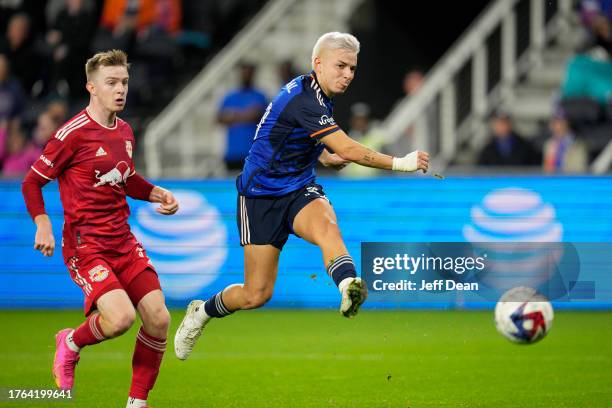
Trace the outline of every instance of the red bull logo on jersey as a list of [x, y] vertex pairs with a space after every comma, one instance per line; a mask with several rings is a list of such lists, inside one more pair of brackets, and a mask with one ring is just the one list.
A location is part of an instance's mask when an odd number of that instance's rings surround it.
[[96, 282], [100, 282], [104, 280], [108, 277], [109, 271], [107, 268], [102, 265], [97, 265], [88, 272], [91, 281]]
[[99, 187], [104, 185], [117, 186], [118, 184], [125, 183], [130, 173], [130, 168], [128, 164], [124, 161], [120, 161], [114, 168], [107, 172], [101, 175], [99, 170], [95, 170], [95, 176], [98, 182], [94, 184], [94, 187]]

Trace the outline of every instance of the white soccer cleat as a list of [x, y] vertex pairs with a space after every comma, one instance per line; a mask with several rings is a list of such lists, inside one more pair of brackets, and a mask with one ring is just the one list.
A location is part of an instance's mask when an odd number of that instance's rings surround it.
[[360, 307], [365, 301], [367, 297], [367, 284], [360, 278], [355, 278], [345, 286], [342, 291], [342, 297], [340, 311], [342, 315], [348, 318], [354, 317], [358, 312]]
[[192, 351], [197, 340], [200, 336], [204, 328], [211, 318], [201, 311], [205, 302], [201, 300], [193, 300], [188, 306], [185, 317], [183, 319], [175, 335], [174, 342], [174, 348], [176, 357], [181, 360], [186, 360]]

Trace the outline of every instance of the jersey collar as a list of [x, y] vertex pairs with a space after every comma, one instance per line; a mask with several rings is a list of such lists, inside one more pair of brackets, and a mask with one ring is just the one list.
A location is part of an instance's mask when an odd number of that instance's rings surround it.
[[313, 69], [309, 74], [311, 81], [310, 86], [314, 88], [316, 91], [317, 87], [320, 91], [320, 94], [324, 100], [324, 101], [332, 103], [332, 99], [327, 96], [321, 87], [318, 81], [316, 74]]

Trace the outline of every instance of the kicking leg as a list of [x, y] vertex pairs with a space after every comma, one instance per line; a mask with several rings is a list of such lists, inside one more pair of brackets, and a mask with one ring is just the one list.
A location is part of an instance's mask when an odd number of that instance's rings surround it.
[[361, 279], [356, 277], [356, 269], [341, 236], [334, 210], [327, 200], [320, 198], [312, 201], [302, 208], [294, 218], [293, 227], [295, 233], [304, 239], [318, 246], [321, 250], [328, 274], [334, 281], [342, 294], [340, 311], [346, 317], [352, 317], [356, 315], [367, 296], [367, 287]]
[[228, 315], [237, 310], [254, 309], [262, 306], [271, 298], [277, 274], [280, 250], [272, 245], [244, 245], [245, 265], [245, 278], [243, 284], [234, 284], [227, 287], [222, 291], [214, 295], [205, 302], [201, 300], [195, 300], [190, 303], [185, 316], [175, 335], [175, 354], [180, 360], [185, 360], [191, 352], [204, 327], [212, 317], [220, 318]]

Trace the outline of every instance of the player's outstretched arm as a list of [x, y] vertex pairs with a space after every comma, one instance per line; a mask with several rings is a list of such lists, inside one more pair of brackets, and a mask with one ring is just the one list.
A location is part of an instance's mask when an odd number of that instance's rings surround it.
[[134, 172], [128, 179], [126, 183], [126, 194], [132, 198], [161, 204], [157, 209], [157, 212], [164, 215], [171, 215], [176, 213], [179, 207], [178, 202], [171, 192], [158, 186], [155, 186], [149, 182], [136, 172]]
[[364, 166], [369, 167], [405, 172], [413, 172], [419, 170], [427, 171], [429, 164], [429, 154], [421, 151], [415, 151], [402, 157], [393, 157], [373, 150], [352, 139], [341, 129], [322, 138], [321, 141], [327, 146], [344, 159]]
[[40, 176], [31, 169], [27, 174], [22, 184], [22, 191], [28, 212], [34, 221], [37, 227], [35, 238], [34, 248], [39, 251], [45, 256], [52, 256], [54, 252], [55, 242], [51, 222], [45, 211], [43, 195], [42, 194], [42, 188], [49, 181]]

